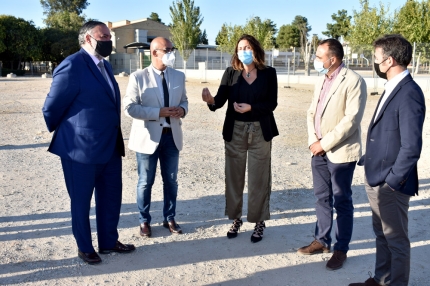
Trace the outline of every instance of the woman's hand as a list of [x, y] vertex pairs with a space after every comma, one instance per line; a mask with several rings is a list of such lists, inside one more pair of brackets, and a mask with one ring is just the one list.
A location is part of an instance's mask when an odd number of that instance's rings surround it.
[[202, 93], [202, 100], [206, 102], [207, 104], [211, 104], [211, 105], [215, 103], [214, 97], [213, 97], [208, 89], [209, 88], [203, 88]]
[[234, 102], [233, 106], [234, 106], [235, 111], [239, 113], [243, 113], [251, 111], [251, 105], [244, 103], [238, 103]]

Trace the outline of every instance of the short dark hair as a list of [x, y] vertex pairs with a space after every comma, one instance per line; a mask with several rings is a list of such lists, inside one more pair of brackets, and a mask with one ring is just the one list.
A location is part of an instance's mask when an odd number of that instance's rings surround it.
[[244, 68], [242, 63], [239, 59], [237, 55], [239, 42], [243, 40], [247, 40], [253, 51], [253, 59], [257, 69], [261, 69], [265, 68], [265, 53], [263, 49], [257, 39], [256, 39], [252, 36], [247, 34], [243, 34], [239, 39], [236, 44], [234, 53], [231, 61], [233, 69], [238, 70], [243, 70]]
[[82, 45], [85, 43], [85, 35], [95, 27], [101, 25], [105, 25], [105, 23], [98, 21], [88, 21], [80, 28], [78, 38], [79, 44]]
[[392, 34], [388, 35], [385, 35], [381, 37], [374, 41], [373, 45], [375, 49], [377, 48], [381, 48], [384, 56], [388, 57], [391, 56], [400, 66], [407, 67], [411, 61], [412, 57], [412, 46], [410, 42], [405, 39], [402, 35], [398, 34]]
[[329, 49], [329, 53], [330, 55], [335, 57], [341, 61], [343, 60], [344, 56], [344, 52], [342, 44], [337, 40], [333, 38], [328, 38], [330, 39], [321, 40], [319, 43], [319, 45], [327, 44]]

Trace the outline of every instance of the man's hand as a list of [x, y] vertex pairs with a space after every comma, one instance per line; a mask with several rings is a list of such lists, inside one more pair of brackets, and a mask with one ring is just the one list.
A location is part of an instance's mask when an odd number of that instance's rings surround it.
[[175, 111], [176, 107], [162, 107], [161, 109], [160, 107], [159, 117], [173, 117], [173, 115], [175, 115], [177, 111], [176, 110]]
[[233, 106], [234, 106], [235, 111], [239, 113], [243, 113], [251, 111], [251, 105], [244, 103], [238, 103], [234, 102]]
[[207, 89], [209, 88], [203, 88], [202, 92], [202, 96], [203, 102], [204, 100], [207, 104], [211, 104], [211, 105], [215, 103], [214, 98], [211, 94], [209, 90]]
[[171, 107], [173, 108], [173, 112], [174, 114], [170, 116], [172, 117], [175, 118], [182, 118], [184, 116], [185, 112], [183, 108], [181, 107]]
[[321, 146], [321, 145], [320, 141], [316, 141], [318, 142], [313, 143], [309, 148], [313, 155], [316, 156], [321, 156], [325, 154], [325, 152]]

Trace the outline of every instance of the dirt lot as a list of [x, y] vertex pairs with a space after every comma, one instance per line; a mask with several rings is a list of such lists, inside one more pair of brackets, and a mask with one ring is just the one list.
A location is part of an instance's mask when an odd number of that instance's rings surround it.
[[[345, 285], [366, 280], [374, 267], [375, 249], [374, 236], [371, 225], [370, 210], [363, 185], [363, 169], [357, 166], [353, 185], [355, 212], [354, 231], [347, 262], [341, 270], [327, 271], [324, 264], [332, 254], [313, 255], [309, 257], [296, 255], [296, 249], [312, 242], [315, 219], [309, 154], [306, 144], [306, 112], [311, 100], [313, 86], [295, 86], [287, 90], [280, 83], [279, 102], [275, 115], [281, 135], [273, 139], [273, 185], [271, 199], [271, 220], [266, 222], [267, 227], [263, 241], [256, 244], [249, 242], [254, 225], [246, 222], [238, 238], [229, 240], [225, 236], [231, 222], [224, 217], [224, 152], [221, 131], [225, 110], [210, 112], [201, 100], [201, 91], [206, 85], [214, 95], [220, 82], [202, 83], [190, 80], [187, 84], [190, 113], [183, 121], [184, 135], [184, 149], [181, 153], [177, 213], [177, 220], [186, 234], [173, 236], [162, 225], [162, 196], [159, 171], [154, 188], [151, 210], [153, 217], [153, 237], [146, 239], [139, 237], [135, 189], [137, 180], [135, 154], [127, 149], [123, 163], [123, 202], [119, 229], [121, 242], [135, 244], [137, 249], [134, 253], [123, 255], [116, 254], [102, 255], [103, 263], [95, 266], [84, 264], [77, 256], [77, 248], [72, 235], [70, 220], [70, 206], [59, 158], [47, 152], [51, 136], [46, 130], [41, 109], [52, 80], [37, 78], [0, 78], [0, 212], [0, 285], [9, 285], [190, 285]], [[410, 285], [430, 285], [430, 267], [427, 259], [430, 255], [430, 121], [427, 115], [424, 136], [424, 149], [419, 164], [421, 183], [420, 195], [411, 199], [409, 215], [412, 256]], [[369, 96], [362, 126], [364, 140], [369, 122], [379, 97]], [[123, 116], [122, 127], [127, 142], [132, 120]], [[123, 96], [128, 79], [117, 77]], [[94, 214], [92, 209], [93, 244], [97, 248]]]

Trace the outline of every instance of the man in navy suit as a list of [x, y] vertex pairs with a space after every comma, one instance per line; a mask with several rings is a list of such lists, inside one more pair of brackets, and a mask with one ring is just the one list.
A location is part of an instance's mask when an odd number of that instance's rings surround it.
[[358, 164], [364, 166], [365, 174], [365, 186], [372, 212], [372, 219], [373, 227], [376, 237], [376, 253], [375, 274], [363, 283], [352, 283], [351, 286], [370, 285], [408, 285], [410, 266], [410, 242], [408, 236], [408, 212], [410, 196], [418, 194], [418, 179], [417, 164], [422, 148], [422, 132], [426, 109], [424, 96], [422, 91], [412, 78], [407, 69], [412, 57], [412, 45], [400, 35], [387, 35], [374, 41], [375, 55], [375, 70], [379, 76], [388, 80], [385, 86], [385, 90], [379, 102], [368, 129], [366, 152]]
[[135, 250], [134, 245], [126, 245], [119, 242], [117, 227], [119, 220], [122, 196], [122, 156], [124, 156], [124, 145], [120, 125], [120, 91], [109, 63], [103, 59], [112, 53], [112, 44], [110, 31], [104, 23], [95, 21], [89, 21], [83, 25], [79, 32], [79, 42], [81, 46], [81, 50], [65, 59], [55, 70], [50, 91], [46, 98], [43, 110], [45, 121], [50, 132], [54, 131], [53, 138], [48, 150], [52, 153], [58, 155], [61, 159], [66, 186], [71, 200], [72, 229], [78, 248], [78, 256], [86, 262], [92, 264], [100, 263], [101, 259], [94, 249], [92, 243], [89, 215], [93, 191], [95, 191], [97, 234], [99, 252], [104, 254], [112, 252], [126, 253]]

